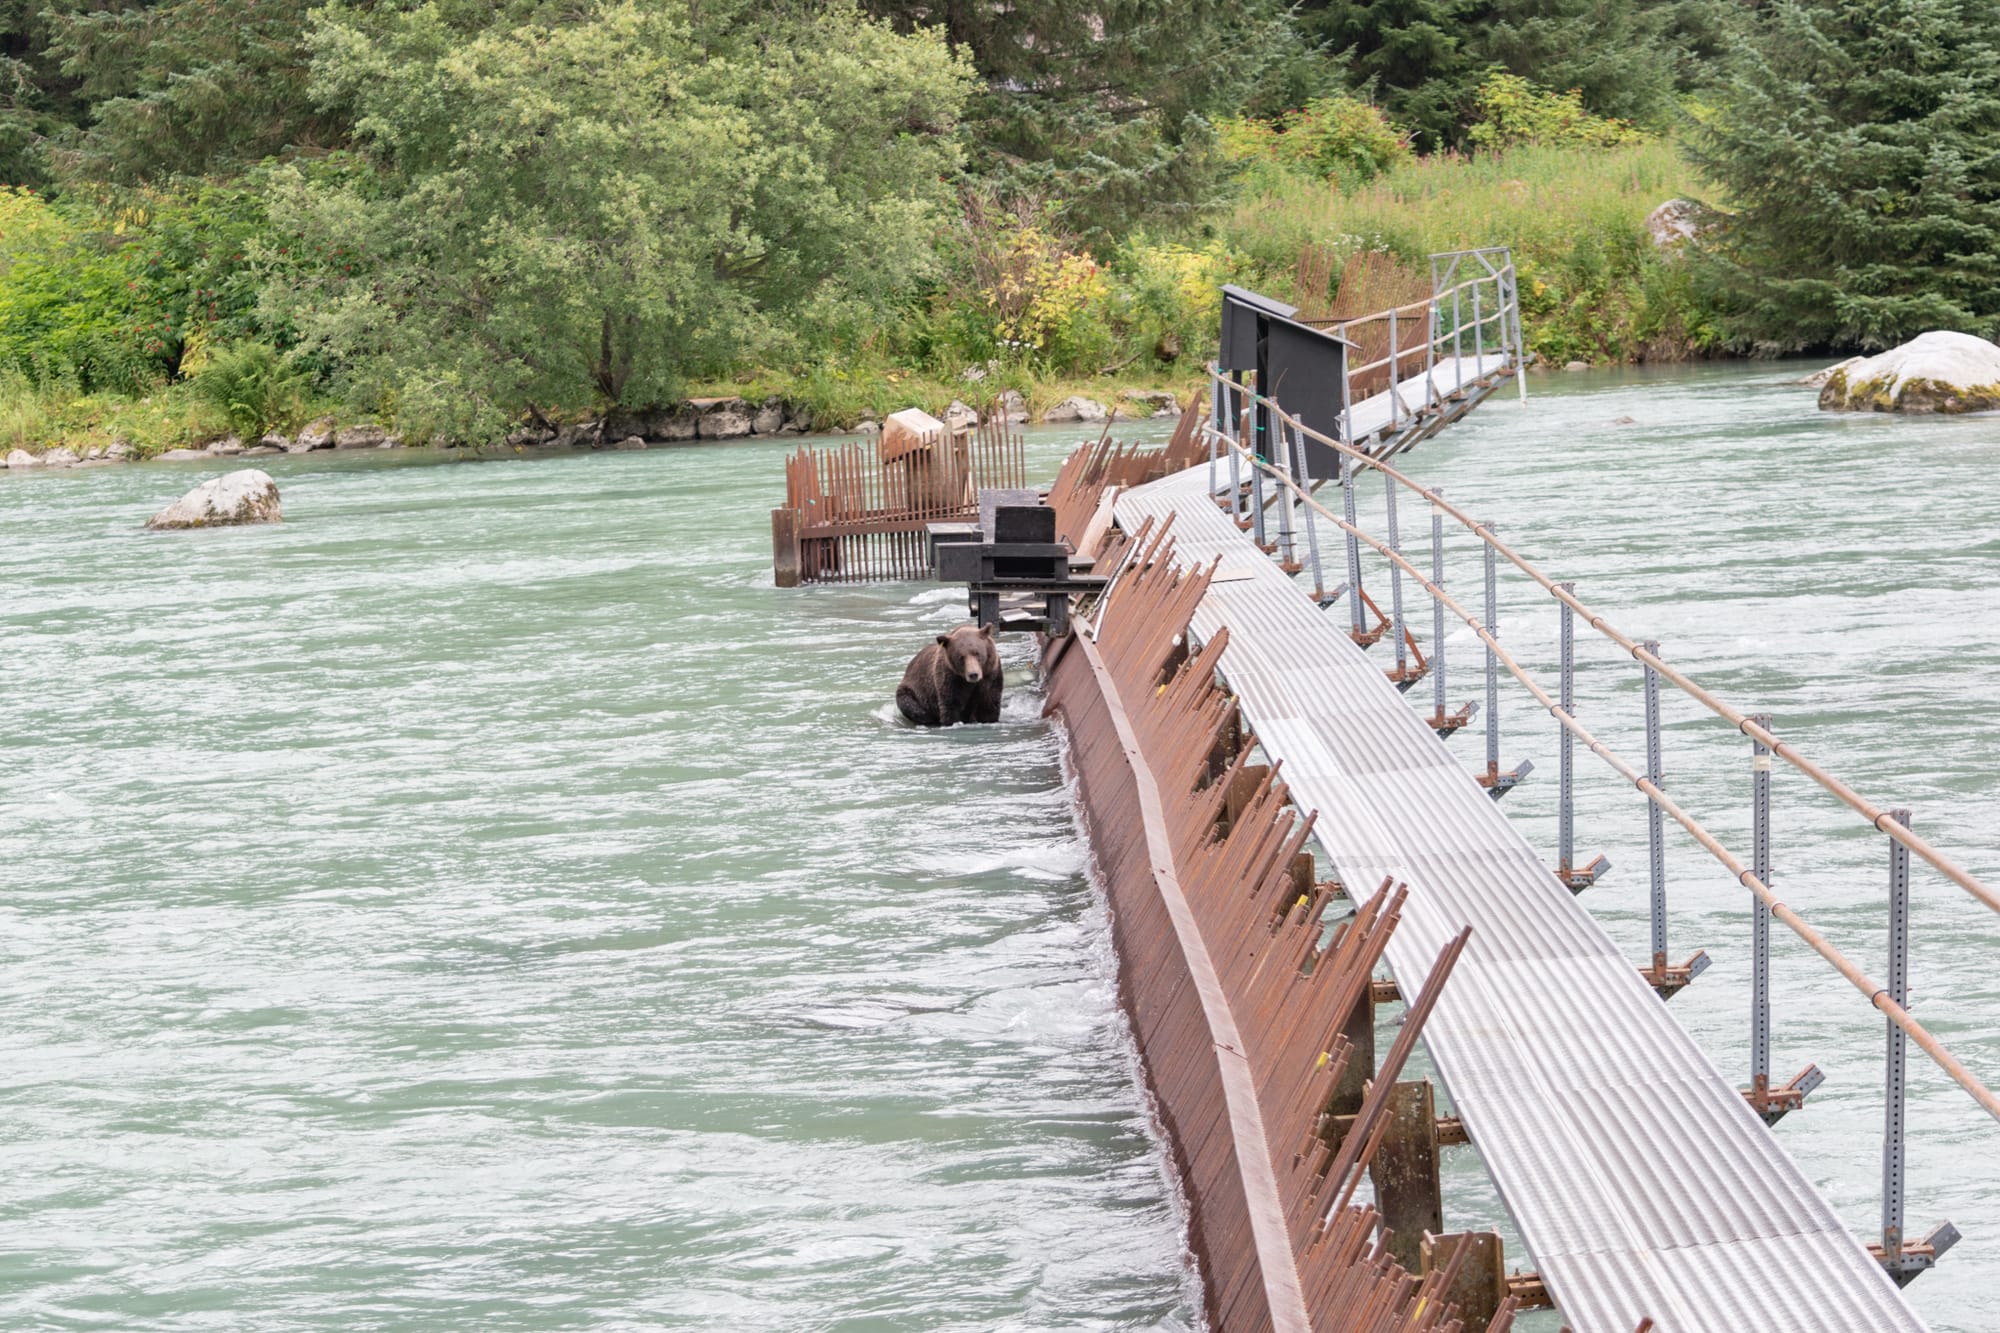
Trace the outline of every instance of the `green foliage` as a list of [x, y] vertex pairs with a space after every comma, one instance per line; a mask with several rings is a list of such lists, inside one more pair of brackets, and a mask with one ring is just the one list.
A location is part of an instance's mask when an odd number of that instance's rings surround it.
[[0, 189], [0, 366], [10, 366], [38, 384], [69, 383], [81, 390], [144, 391], [180, 373], [184, 355], [203, 340], [251, 337], [262, 328], [255, 314], [260, 288], [252, 256], [265, 227], [262, 203], [247, 189], [199, 185], [185, 190], [143, 192], [99, 207], [72, 196], [54, 203], [31, 191]]
[[327, 98], [355, 105], [368, 168], [327, 180], [292, 167], [277, 174], [272, 207], [291, 246], [318, 261], [291, 270], [267, 303], [271, 316], [296, 323], [304, 347], [338, 367], [361, 404], [393, 408], [410, 429], [478, 440], [497, 436], [523, 407], [654, 401], [671, 396], [682, 378], [737, 360], [797, 349], [783, 328], [848, 323], [857, 305], [883, 309], [931, 266], [930, 235], [959, 157], [953, 132], [970, 73], [934, 33], [901, 38], [839, 5], [797, 18], [691, 10], [684, 2], [518, 5], [479, 27], [486, 11], [433, 2], [398, 11], [330, 5], [313, 40], [316, 84]]
[[271, 430], [295, 427], [301, 418], [310, 377], [269, 344], [248, 342], [214, 352], [192, 382], [193, 391], [227, 420], [232, 431], [243, 440], [253, 442]]
[[1545, 91], [1517, 76], [1495, 71], [1481, 84], [1476, 97], [1477, 120], [1467, 132], [1472, 144], [1487, 149], [1506, 148], [1527, 144], [1557, 147], [1607, 147], [1641, 142], [1648, 136], [1623, 121], [1593, 115], [1584, 109], [1580, 92], [1573, 90], [1559, 94]]
[[1338, 193], [1294, 178], [1281, 188], [1244, 199], [1220, 227], [1222, 240], [1245, 257], [1246, 279], [1281, 297], [1290, 294], [1296, 260], [1305, 245], [1325, 247], [1340, 261], [1361, 250], [1386, 250], [1421, 268], [1429, 253], [1504, 242], [1514, 246], [1528, 346], [1547, 361], [1673, 359], [1714, 350], [1720, 337], [1709, 307], [1680, 262], [1651, 246], [1644, 220], [1659, 201], [1694, 191], [1693, 175], [1671, 144], [1654, 141], [1609, 149], [1527, 147], [1469, 158], [1441, 155], [1412, 160], [1357, 191]]
[[1362, 184], [1411, 156], [1408, 137], [1396, 129], [1378, 107], [1345, 94], [1312, 99], [1301, 109], [1285, 112], [1273, 122], [1241, 118], [1226, 120], [1219, 127], [1224, 156], [1235, 162], [1274, 166], [1349, 185]]
[[1731, 331], [1739, 343], [1779, 351], [1824, 346], [1884, 347], [1928, 329], [1947, 328], [1988, 336], [2000, 335], [2000, 158], [1992, 149], [2000, 124], [2000, 52], [1996, 52], [1992, 6], [1965, 0], [1839, 0], [1811, 6], [1779, 2], [1762, 18], [1714, 112], [1698, 121], [1691, 155], [1727, 196], [1731, 211], [1713, 216], [1703, 235], [1712, 286], [1729, 310]]

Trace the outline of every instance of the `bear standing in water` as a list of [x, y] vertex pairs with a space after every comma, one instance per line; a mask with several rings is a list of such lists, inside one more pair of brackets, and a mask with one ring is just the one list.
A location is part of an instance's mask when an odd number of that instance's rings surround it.
[[919, 652], [908, 666], [896, 694], [897, 707], [908, 720], [922, 727], [944, 727], [964, 722], [993, 723], [999, 720], [1002, 689], [1002, 669], [991, 626], [956, 628]]

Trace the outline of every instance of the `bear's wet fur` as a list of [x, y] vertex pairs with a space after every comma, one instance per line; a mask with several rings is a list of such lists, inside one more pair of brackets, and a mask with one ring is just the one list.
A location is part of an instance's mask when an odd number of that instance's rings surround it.
[[964, 722], [991, 723], [999, 721], [1002, 690], [1002, 668], [990, 624], [976, 628], [965, 625], [940, 636], [917, 654], [908, 665], [896, 694], [897, 706], [905, 718], [919, 726], [944, 727]]

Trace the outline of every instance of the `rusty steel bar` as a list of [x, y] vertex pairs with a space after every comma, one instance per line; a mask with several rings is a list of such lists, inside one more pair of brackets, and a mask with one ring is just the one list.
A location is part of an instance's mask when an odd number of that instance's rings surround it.
[[[1329, 521], [1389, 558], [1398, 561], [1421, 585], [1486, 642], [1501, 664], [1580, 742], [1669, 816], [1766, 906], [1772, 914], [1855, 987], [1995, 1119], [2000, 1122], [2000, 1099], [1880, 986], [1774, 892], [1710, 832], [1634, 766], [1572, 718], [1564, 717], [1557, 700], [1483, 629], [1478, 619], [1440, 586], [1427, 579], [1406, 560], [1389, 552], [1384, 543], [1350, 525], [1309, 497], [1305, 501]], [[1890, 835], [1896, 843], [1921, 856], [1917, 840], [1899, 823]], [[1780, 754], [1768, 730], [1745, 728], [1745, 733], [1761, 739]], [[1672, 680], [1675, 674], [1660, 667], [1661, 677]], [[1590, 618], [1587, 608], [1577, 605], [1578, 613]]]
[[1658, 671], [1661, 677], [1748, 736], [1768, 746], [1772, 754], [1804, 774], [1875, 827], [1996, 912], [2000, 912], [2000, 893], [1980, 881], [1915, 833], [1889, 820], [1884, 811], [1780, 738], [1664, 660], [1648, 657], [1642, 646], [1573, 594], [1565, 592], [1542, 570], [1510, 548], [1462, 510], [1444, 500], [1442, 489], [1424, 486], [1364, 451], [1295, 422], [1307, 437], [1381, 473], [1429, 500], [1437, 510], [1452, 517], [1547, 591], [1572, 608], [1592, 628], [1642, 662]]

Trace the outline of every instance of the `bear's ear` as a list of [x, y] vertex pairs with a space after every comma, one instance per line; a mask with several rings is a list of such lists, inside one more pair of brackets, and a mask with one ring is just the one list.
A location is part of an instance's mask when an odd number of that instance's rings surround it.
[[936, 643], [941, 646], [949, 646], [949, 635], [941, 634], [936, 637]]
[[993, 636], [992, 631], [992, 625], [988, 623], [980, 625], [980, 633], [982, 637], [990, 640]]

